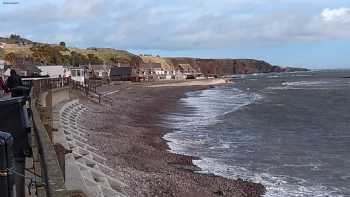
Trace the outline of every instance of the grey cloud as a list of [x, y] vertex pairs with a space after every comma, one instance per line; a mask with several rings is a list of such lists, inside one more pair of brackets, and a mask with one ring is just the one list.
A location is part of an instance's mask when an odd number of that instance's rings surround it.
[[350, 28], [336, 22], [325, 22], [320, 15], [309, 15], [306, 10], [297, 8], [291, 12], [276, 11], [271, 13], [261, 12], [251, 12], [244, 10], [244, 6], [252, 7], [260, 5], [262, 1], [223, 0], [217, 3], [210, 1], [195, 0], [190, 2], [186, 0], [179, 0], [163, 3], [153, 0], [149, 1], [143, 0], [128, 1], [116, 0], [94, 0], [90, 1], [80, 0], [71, 1], [67, 0], [61, 4], [47, 3], [9, 13], [0, 13], [1, 26], [0, 34], [19, 33], [36, 40], [56, 42], [64, 40], [69, 44], [86, 47], [90, 46], [123, 48], [130, 49], [164, 49], [168, 50], [209, 49], [221, 49], [253, 44], [282, 44], [292, 42], [313, 42], [318, 40], [343, 38], [349, 36]]

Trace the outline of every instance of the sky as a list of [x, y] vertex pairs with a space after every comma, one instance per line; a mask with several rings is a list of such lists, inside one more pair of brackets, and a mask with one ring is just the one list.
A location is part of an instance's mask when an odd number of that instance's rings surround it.
[[247, 58], [264, 60], [274, 65], [313, 68], [350, 68], [350, 0], [170, 0], [166, 1], [154, 0], [43, 0], [0, 0], [4, 2], [18, 2], [18, 4], [0, 4], [0, 36], [7, 36], [11, 34], [17, 34], [35, 41], [53, 43], [65, 41], [68, 46], [75, 47], [104, 47], [122, 49], [136, 53], [151, 54], [165, 56], [172, 56], [210, 58]]

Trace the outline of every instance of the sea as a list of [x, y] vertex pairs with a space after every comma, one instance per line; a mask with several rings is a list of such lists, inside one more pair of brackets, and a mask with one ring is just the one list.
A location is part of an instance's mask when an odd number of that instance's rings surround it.
[[219, 86], [199, 91], [189, 92], [179, 101], [184, 110], [168, 113], [164, 119], [164, 124], [173, 131], [164, 136], [172, 152], [199, 157], [193, 163], [202, 169], [199, 173], [209, 173], [233, 179], [239, 178], [263, 184], [267, 187], [266, 197], [302, 197], [306, 196], [319, 197], [333, 196], [337, 197], [350, 196], [350, 70], [321, 70], [315, 71], [288, 73], [279, 73], [244, 75], [233, 76], [233, 85]]

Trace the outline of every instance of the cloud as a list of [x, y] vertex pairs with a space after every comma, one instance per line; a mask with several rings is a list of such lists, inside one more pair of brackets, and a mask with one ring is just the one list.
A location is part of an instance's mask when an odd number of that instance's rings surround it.
[[333, 9], [328, 8], [322, 11], [324, 12], [321, 13], [322, 19], [326, 22], [337, 22], [346, 23], [350, 22], [350, 8], [349, 8], [341, 7], [343, 8]]
[[258, 45], [281, 45], [291, 43], [302, 43], [315, 42], [330, 39], [339, 39], [350, 38], [350, 28], [343, 24], [350, 23], [350, 9], [341, 7], [337, 9], [322, 8], [317, 12], [311, 12], [301, 1], [297, 3], [287, 0], [282, 3], [271, 0], [223, 0], [219, 1], [203, 0], [177, 0], [162, 2], [155, 0], [136, 0], [132, 1], [116, 0], [59, 0], [57, 1], [46, 1], [42, 3], [29, 4], [25, 7], [4, 11], [0, 10], [0, 17], [1, 25], [0, 34], [18, 33], [38, 41], [53, 42], [66, 41], [68, 44], [83, 47], [95, 46], [100, 47], [110, 47], [130, 49], [188, 50], [197, 49], [219, 49], [238, 48], [244, 46], [256, 47]]
[[314, 24], [313, 29], [319, 33], [321, 39], [335, 40], [339, 40], [343, 39], [348, 40], [350, 39], [350, 8], [342, 7], [334, 9], [327, 8], [322, 11], [320, 15], [317, 19]]

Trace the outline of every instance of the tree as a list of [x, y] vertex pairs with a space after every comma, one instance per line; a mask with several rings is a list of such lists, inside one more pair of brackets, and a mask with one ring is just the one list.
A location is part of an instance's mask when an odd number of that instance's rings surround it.
[[74, 51], [72, 51], [71, 54], [71, 64], [74, 66], [78, 67], [80, 65], [85, 65], [89, 64], [89, 60], [87, 56], [84, 55]]
[[33, 63], [33, 58], [30, 56], [22, 54], [14, 53], [12, 52], [5, 55], [5, 61], [10, 63], [12, 65], [19, 66], [28, 65], [32, 65]]
[[58, 44], [61, 45], [59, 46], [66, 47], [66, 43], [62, 41]]
[[102, 60], [94, 54], [88, 54], [87, 56], [89, 60], [89, 63], [93, 65], [101, 65], [103, 64], [103, 60]]
[[14, 64], [16, 61], [16, 55], [12, 52], [7, 54], [6, 54], [4, 59], [6, 59], [4, 60], [10, 63], [10, 64]]
[[44, 64], [55, 65], [59, 65], [63, 63], [64, 61], [63, 57], [62, 52], [66, 51], [67, 49], [61, 46], [56, 46], [45, 44], [47, 45], [39, 45], [31, 47], [32, 55], [35, 60], [37, 63], [42, 62], [46, 63]]
[[9, 38], [15, 40], [19, 40], [22, 38], [20, 36], [15, 34], [11, 34]]

